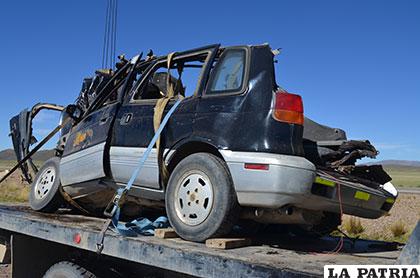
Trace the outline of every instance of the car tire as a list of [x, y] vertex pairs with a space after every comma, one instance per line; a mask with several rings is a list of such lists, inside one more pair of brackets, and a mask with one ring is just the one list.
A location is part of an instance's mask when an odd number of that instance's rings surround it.
[[226, 164], [223, 160], [216, 156], [208, 153], [196, 153], [185, 158], [176, 166], [171, 175], [168, 184], [166, 192], [166, 210], [170, 223], [178, 235], [184, 239], [197, 242], [202, 242], [209, 238], [219, 237], [228, 234], [239, 217], [239, 207], [231, 176]]
[[55, 212], [64, 202], [63, 198], [60, 192], [59, 187], [61, 186], [60, 179], [60, 169], [59, 165], [60, 159], [57, 157], [53, 157], [45, 162], [44, 164], [38, 172], [31, 186], [29, 197], [29, 202], [32, 209], [37, 211], [46, 212]]
[[55, 264], [49, 268], [45, 274], [44, 274], [43, 278], [59, 278], [63, 277], [68, 278], [95, 278], [96, 276], [92, 273], [80, 266], [71, 262], [65, 261], [63, 261]]

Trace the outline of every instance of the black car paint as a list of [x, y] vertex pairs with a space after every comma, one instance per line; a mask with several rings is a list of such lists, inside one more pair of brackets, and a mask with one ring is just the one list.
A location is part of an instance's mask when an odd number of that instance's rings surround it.
[[[249, 53], [247, 71], [244, 89], [234, 94], [207, 95], [200, 92], [195, 96], [183, 100], [177, 110], [172, 116], [162, 135], [166, 148], [171, 148], [180, 140], [187, 142], [189, 138], [204, 141], [218, 149], [227, 149], [235, 151], [265, 152], [298, 155], [304, 155], [301, 140], [303, 130], [302, 126], [278, 122], [272, 116], [272, 107], [273, 93], [276, 87], [274, 78], [272, 53], [268, 46], [261, 47], [243, 47]], [[113, 128], [112, 146], [143, 147], [147, 146], [154, 134], [152, 121], [155, 101], [148, 100], [125, 104], [121, 107]], [[124, 115], [129, 113], [133, 115], [131, 121], [127, 124], [123, 124]], [[166, 110], [170, 109], [170, 105]]]
[[272, 110], [273, 94], [277, 87], [274, 79], [273, 56], [269, 47], [265, 46], [260, 47], [254, 46], [245, 49], [249, 52], [246, 78], [247, 86], [237, 94], [205, 95], [200, 99], [194, 129], [195, 137], [203, 138], [218, 149], [228, 149], [234, 151], [263, 152], [296, 155], [303, 155], [301, 140], [303, 127], [279, 122], [272, 117]]
[[[72, 131], [67, 139], [67, 143], [64, 149], [63, 156], [66, 156], [77, 152], [87, 148], [107, 141], [110, 136], [110, 131], [114, 121], [115, 116], [119, 107], [119, 103], [116, 102], [106, 106], [94, 111], [83, 119]], [[78, 137], [82, 136], [85, 138], [82, 140], [78, 139]]]
[[[240, 91], [233, 93], [213, 95], [206, 95], [206, 85], [208, 75], [201, 80], [197, 94], [183, 100], [169, 121], [161, 135], [162, 147], [178, 150], [184, 145], [197, 143], [206, 144], [215, 149], [226, 149], [234, 151], [261, 152], [296, 155], [303, 155], [302, 138], [303, 126], [284, 123], [275, 120], [272, 116], [273, 97], [277, 87], [274, 75], [273, 55], [268, 45], [261, 46], [244, 46], [224, 49], [224, 51], [231, 49], [242, 49], [246, 51], [246, 60], [244, 86]], [[108, 181], [112, 181], [109, 158], [109, 146], [132, 147], [147, 147], [154, 134], [153, 117], [156, 100], [146, 100], [130, 101], [132, 95], [128, 92], [123, 92], [127, 95], [121, 106], [117, 103], [110, 108], [105, 107], [91, 113], [73, 130], [68, 141], [67, 145], [74, 140], [75, 133], [88, 129], [93, 129], [93, 136], [87, 144], [80, 146], [66, 146], [64, 156], [82, 149], [103, 142], [106, 138], [107, 144], [104, 166]], [[99, 124], [104, 114], [104, 109], [114, 115], [116, 120], [107, 122], [105, 126]], [[171, 103], [165, 108], [166, 112], [172, 107]]]

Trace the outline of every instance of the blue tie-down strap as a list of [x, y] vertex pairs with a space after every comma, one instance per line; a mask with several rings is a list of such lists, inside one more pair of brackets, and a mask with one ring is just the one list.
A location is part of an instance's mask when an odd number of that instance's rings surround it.
[[[172, 114], [173, 114], [179, 104], [180, 104], [181, 100], [177, 100], [165, 116], [160, 125], [154, 136], [150, 142], [145, 152], [139, 160], [138, 164], [132, 174], [130, 179], [126, 185], [118, 189], [113, 201], [109, 205], [110, 207], [105, 210], [105, 215], [112, 217], [112, 223], [115, 228], [120, 234], [128, 236], [135, 236], [139, 233], [134, 233], [132, 229], [127, 228], [126, 224], [119, 224], [120, 211], [121, 211], [120, 205], [120, 201], [123, 196], [130, 190], [135, 180], [139, 174], [141, 170], [151, 151]], [[160, 218], [155, 221], [154, 223]]]
[[[146, 218], [141, 217], [130, 222], [124, 224], [118, 223], [118, 219], [115, 223], [114, 220], [116, 218], [113, 218], [112, 223], [115, 228], [116, 232], [124, 236], [135, 237], [139, 235], [150, 236], [154, 235], [155, 229], [162, 228], [166, 228], [170, 227], [168, 219], [164, 216], [160, 216], [153, 222]], [[119, 215], [120, 211], [118, 208], [115, 214]]]

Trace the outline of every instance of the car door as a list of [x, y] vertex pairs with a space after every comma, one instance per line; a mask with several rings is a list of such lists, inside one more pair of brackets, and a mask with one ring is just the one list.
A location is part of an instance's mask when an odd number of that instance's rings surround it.
[[110, 136], [115, 118], [121, 102], [121, 97], [124, 93], [124, 86], [127, 76], [132, 65], [128, 64], [117, 72], [94, 101], [91, 107], [91, 111], [86, 111], [87, 115], [73, 128], [68, 137], [60, 163], [60, 175], [62, 186], [98, 179], [106, 176], [110, 173], [108, 161]]
[[63, 155], [60, 164], [60, 173], [62, 185], [74, 184], [86, 181], [97, 179], [105, 176], [104, 160], [104, 156], [107, 140], [109, 136], [109, 132], [116, 114], [119, 103], [114, 102], [94, 111], [84, 118], [71, 132], [67, 140]]
[[[110, 152], [110, 162], [113, 179], [117, 182], [122, 183], [126, 183], [130, 178], [140, 158], [146, 150], [149, 143], [154, 135], [153, 117], [157, 99], [148, 99], [136, 98], [136, 93], [132, 92], [129, 97], [119, 111], [114, 125], [114, 129]], [[176, 143], [191, 135], [198, 98], [198, 93], [185, 98], [178, 107], [165, 128], [161, 135], [162, 144], [168, 155], [169, 148], [173, 147]], [[154, 189], [161, 189], [159, 181], [159, 172], [156, 147], [154, 148], [145, 163], [141, 172], [134, 182], [134, 187], [144, 187]], [[185, 57], [199, 53], [208, 53], [207, 59], [203, 65], [201, 74], [195, 84], [197, 84], [196, 91], [201, 90], [208, 74], [209, 68], [219, 45], [214, 45], [192, 51], [186, 53], [179, 53], [176, 57]], [[157, 62], [151, 69], [139, 82], [139, 87], [143, 87], [141, 83], [150, 80], [150, 75], [154, 73], [154, 69], [161, 64], [166, 65], [165, 59]], [[170, 101], [165, 110], [165, 114], [170, 110], [175, 101]]]

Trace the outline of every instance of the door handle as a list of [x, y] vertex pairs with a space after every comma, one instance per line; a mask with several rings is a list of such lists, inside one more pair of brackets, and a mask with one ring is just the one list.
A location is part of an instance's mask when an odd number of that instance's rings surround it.
[[102, 125], [106, 123], [111, 116], [109, 114], [105, 114], [104, 116], [103, 114], [99, 121], [99, 125]]
[[125, 114], [121, 117], [120, 124], [121, 125], [126, 125], [132, 120], [133, 116], [133, 114], [131, 113], [127, 113]]
[[101, 118], [99, 124], [102, 125], [106, 123], [108, 121], [109, 117], [103, 117], [105, 118]]

